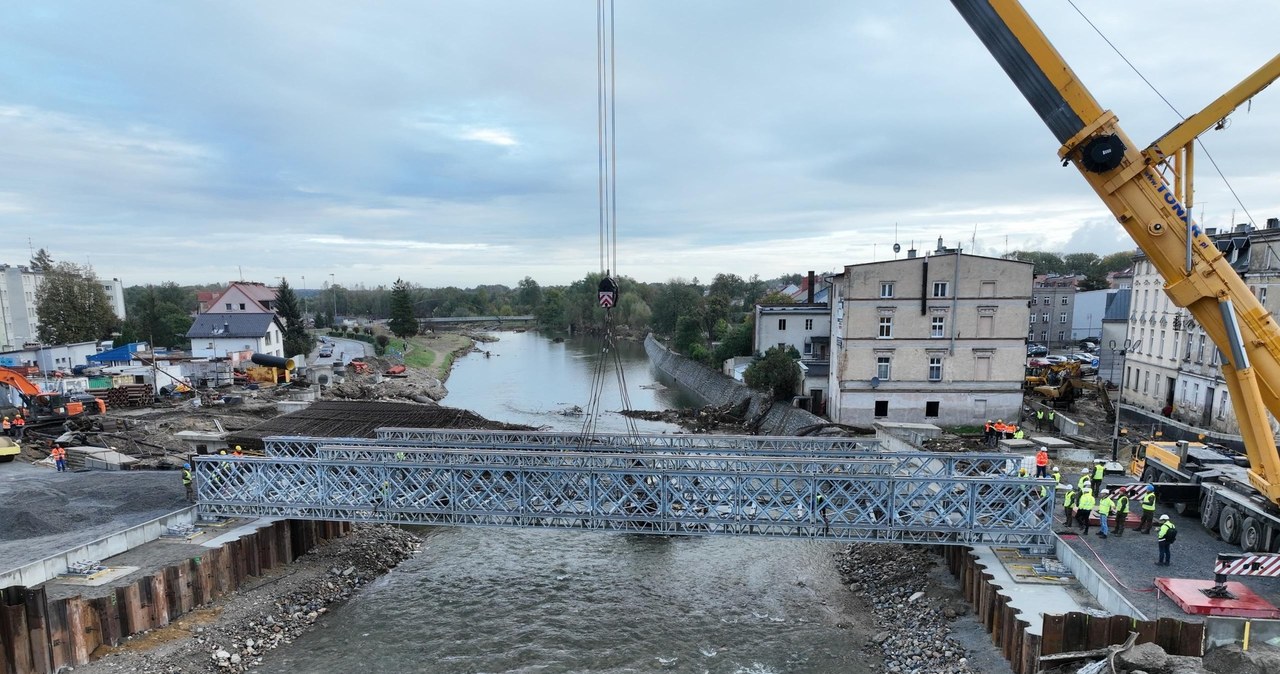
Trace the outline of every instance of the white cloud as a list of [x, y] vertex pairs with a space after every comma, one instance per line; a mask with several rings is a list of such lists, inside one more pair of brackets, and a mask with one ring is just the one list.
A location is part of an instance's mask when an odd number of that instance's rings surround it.
[[518, 143], [515, 138], [509, 132], [500, 129], [484, 128], [470, 129], [462, 132], [459, 137], [465, 140], [471, 140], [506, 147], [516, 146]]

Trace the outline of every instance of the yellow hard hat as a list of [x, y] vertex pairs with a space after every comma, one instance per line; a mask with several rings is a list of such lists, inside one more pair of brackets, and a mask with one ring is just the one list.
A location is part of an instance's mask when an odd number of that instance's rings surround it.
[[241, 446], [237, 445], [234, 447], [236, 448], [234, 449], [238, 451], [241, 450]]

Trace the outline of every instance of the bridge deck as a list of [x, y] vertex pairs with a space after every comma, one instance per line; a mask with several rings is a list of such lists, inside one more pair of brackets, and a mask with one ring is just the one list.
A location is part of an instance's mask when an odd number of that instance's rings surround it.
[[[859, 541], [889, 541], [964, 544], [1046, 545], [1050, 541], [1053, 503], [1051, 481], [1008, 477], [1017, 462], [1008, 455], [872, 452], [820, 437], [807, 446], [793, 438], [741, 438], [735, 451], [721, 436], [608, 436], [589, 446], [570, 434], [417, 432], [411, 442], [402, 428], [374, 439], [267, 438], [268, 458], [199, 457], [195, 464], [200, 511], [217, 515], [248, 515], [395, 523], [556, 528], [675, 535], [745, 535]], [[702, 447], [687, 441], [707, 437]], [[302, 456], [284, 456], [292, 447]]]

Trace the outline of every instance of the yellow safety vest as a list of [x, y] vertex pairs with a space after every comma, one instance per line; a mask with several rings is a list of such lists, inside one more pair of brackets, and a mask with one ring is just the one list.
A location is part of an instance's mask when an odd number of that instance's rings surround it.
[[1143, 495], [1141, 505], [1143, 511], [1154, 511], [1156, 508], [1156, 496], [1155, 492], [1148, 492]]
[[1102, 517], [1106, 517], [1111, 514], [1114, 503], [1110, 496], [1107, 496], [1102, 499], [1098, 506], [1098, 514]]
[[1091, 511], [1093, 510], [1095, 504], [1095, 500], [1091, 492], [1087, 490], [1081, 494], [1079, 501], [1078, 510]]
[[1105, 473], [1105, 464], [1095, 464], [1094, 468], [1093, 477], [1093, 481], [1100, 481], [1104, 479]]

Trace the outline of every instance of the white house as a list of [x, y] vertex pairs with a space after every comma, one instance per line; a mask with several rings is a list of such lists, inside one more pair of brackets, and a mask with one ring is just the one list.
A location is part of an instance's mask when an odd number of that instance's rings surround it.
[[192, 343], [192, 356], [216, 358], [227, 357], [234, 362], [247, 361], [253, 352], [284, 357], [283, 335], [284, 327], [274, 313], [208, 313], [198, 315], [186, 336]]

